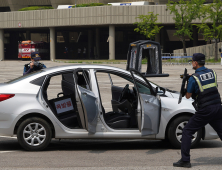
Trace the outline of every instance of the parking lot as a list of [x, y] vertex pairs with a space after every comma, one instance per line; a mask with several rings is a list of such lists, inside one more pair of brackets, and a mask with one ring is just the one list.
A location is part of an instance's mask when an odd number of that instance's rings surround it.
[[[111, 170], [128, 169], [132, 170], [137, 169], [181, 169], [179, 168], [173, 168], [172, 163], [180, 159], [180, 150], [174, 149], [166, 142], [162, 141], [132, 140], [60, 140], [53, 140], [46, 150], [39, 152], [28, 152], [23, 150], [18, 143], [16, 137], [0, 137], [0, 165], [1, 169], [83, 169], [87, 170], [90, 169], [101, 170], [106, 169]], [[194, 169], [222, 169], [222, 156], [221, 151], [222, 147], [222, 143], [218, 138], [217, 140], [201, 141], [198, 147], [191, 150], [191, 162]], [[176, 66], [163, 66], [163, 72], [171, 74], [169, 77], [159, 78], [147, 78], [150, 80], [163, 87], [179, 91], [181, 84], [181, 80], [178, 76], [183, 73], [185, 67], [187, 68], [189, 73], [194, 73], [190, 65], [178, 65]], [[22, 75], [24, 64], [28, 63], [24, 61], [0, 61], [0, 84]], [[222, 66], [218, 65], [206, 65], [210, 68], [213, 69], [217, 72], [218, 78], [219, 91], [222, 95]], [[63, 63], [44, 61], [44, 64], [48, 67], [64, 65], [70, 65], [70, 63]], [[122, 64], [113, 64], [113, 66], [125, 69], [126, 65]], [[145, 64], [142, 69], [145, 70]]]

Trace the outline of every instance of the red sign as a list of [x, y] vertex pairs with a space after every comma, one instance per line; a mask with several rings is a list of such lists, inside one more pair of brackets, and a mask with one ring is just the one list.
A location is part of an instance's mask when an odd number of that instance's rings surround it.
[[56, 109], [58, 114], [61, 113], [69, 111], [74, 109], [72, 103], [71, 98], [67, 98], [69, 99], [66, 99], [55, 102]]
[[22, 25], [19, 21], [18, 26], [19, 27], [23, 26]]

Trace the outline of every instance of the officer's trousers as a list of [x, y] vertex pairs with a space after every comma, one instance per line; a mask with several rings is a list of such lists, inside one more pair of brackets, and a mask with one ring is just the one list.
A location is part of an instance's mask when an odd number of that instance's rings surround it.
[[181, 150], [182, 160], [185, 161], [190, 161], [190, 149], [191, 145], [192, 135], [200, 129], [209, 123], [217, 133], [221, 140], [222, 140], [222, 108], [221, 104], [215, 104], [217, 105], [212, 105], [204, 107], [203, 109], [199, 109], [189, 120], [186, 126], [184, 127], [182, 135], [182, 139]]

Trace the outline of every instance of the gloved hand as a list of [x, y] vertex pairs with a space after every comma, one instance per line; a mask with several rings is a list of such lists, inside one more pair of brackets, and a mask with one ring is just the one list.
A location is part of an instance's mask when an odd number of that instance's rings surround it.
[[188, 83], [189, 78], [193, 75], [190, 74], [187, 74], [186, 77]]
[[187, 89], [183, 89], [185, 90], [182, 92], [182, 96], [183, 98], [186, 94], [187, 93]]

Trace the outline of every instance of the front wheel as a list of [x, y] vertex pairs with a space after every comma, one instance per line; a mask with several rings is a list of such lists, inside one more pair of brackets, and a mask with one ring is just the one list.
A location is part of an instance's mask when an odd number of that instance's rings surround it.
[[25, 150], [34, 151], [38, 151], [42, 150], [46, 148], [50, 142], [52, 137], [52, 131], [49, 124], [44, 119], [36, 117], [31, 117], [33, 118], [29, 118], [23, 121], [18, 128], [17, 134], [17, 138], [19, 143]]
[[[168, 129], [167, 136], [169, 141], [172, 145], [174, 147], [178, 149], [182, 148], [181, 147], [182, 133], [183, 129], [188, 122], [191, 117], [189, 116], [181, 116], [172, 121]], [[202, 129], [201, 129], [195, 133], [192, 137], [191, 145], [192, 149], [194, 147], [200, 142], [202, 134]]]

